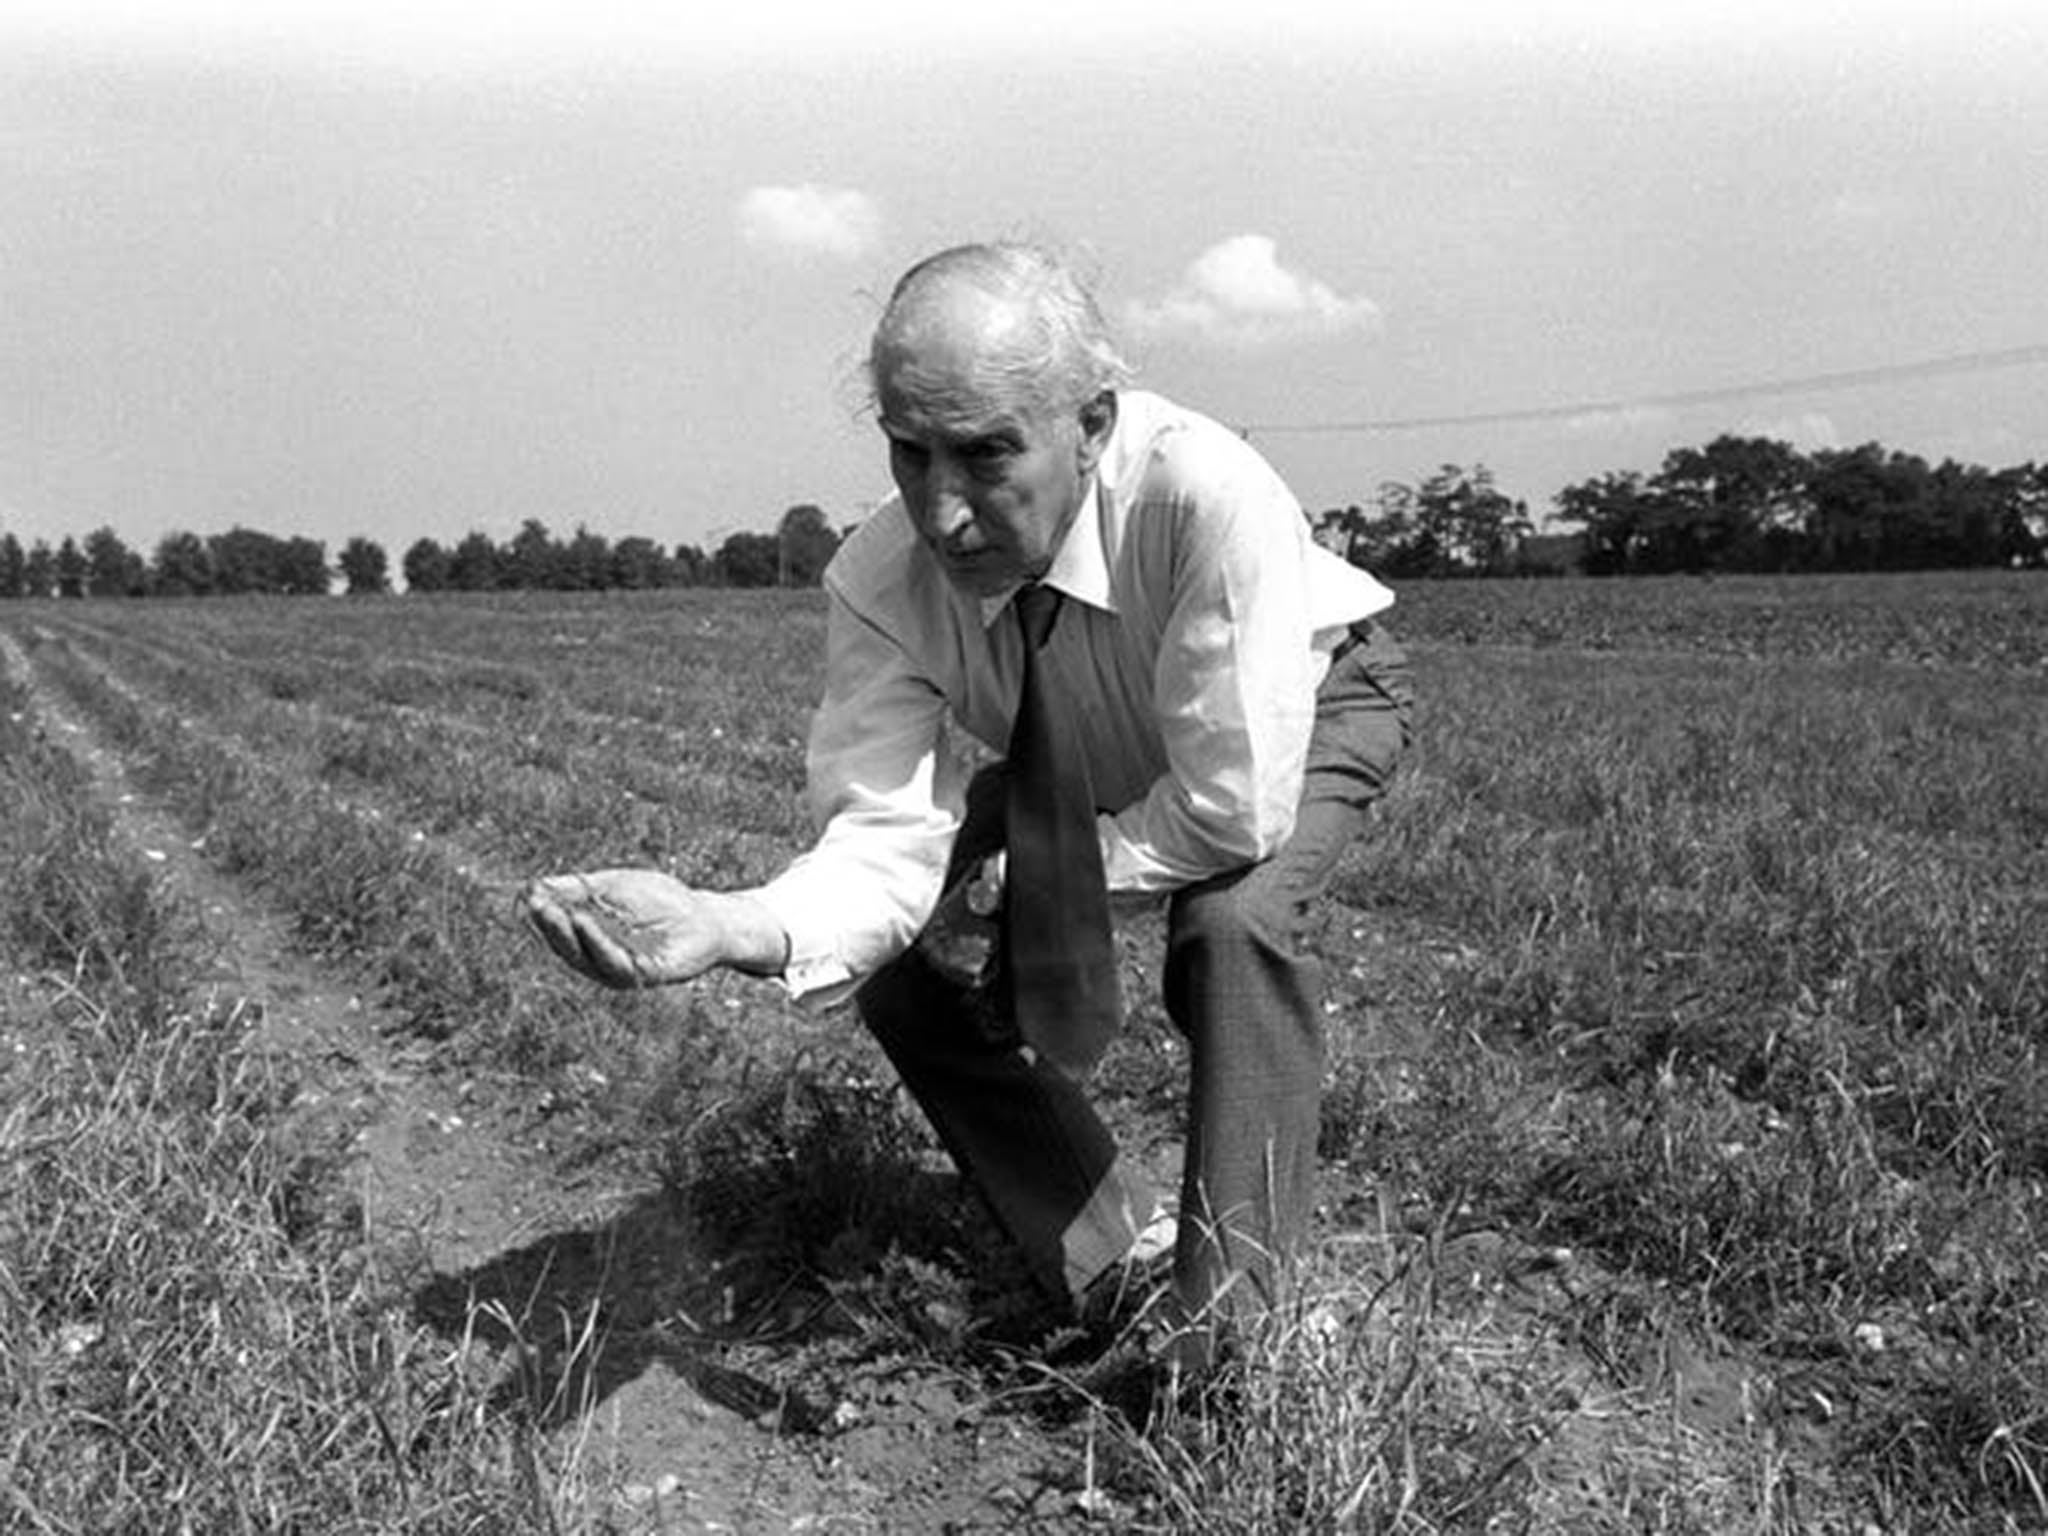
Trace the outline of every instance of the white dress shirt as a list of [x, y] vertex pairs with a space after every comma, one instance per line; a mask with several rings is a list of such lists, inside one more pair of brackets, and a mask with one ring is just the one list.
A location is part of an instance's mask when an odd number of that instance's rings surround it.
[[[1120, 392], [1118, 420], [1081, 508], [1044, 579], [1069, 597], [1050, 640], [1093, 776], [1105, 869], [1112, 894], [1163, 892], [1262, 859], [1292, 832], [1318, 685], [1346, 628], [1393, 603], [1386, 587], [1315, 543], [1298, 502], [1258, 452], [1219, 424], [1145, 391]], [[823, 578], [829, 599], [826, 689], [808, 743], [809, 801], [823, 831], [815, 845], [757, 893], [791, 937], [785, 985], [811, 1002], [834, 1002], [911, 943], [934, 908], [963, 807], [968, 764], [949, 735], [952, 723], [1000, 754], [1021, 687], [1021, 637], [1005, 598], [983, 601], [955, 589], [918, 538], [899, 500], [891, 498], [845, 541]]]

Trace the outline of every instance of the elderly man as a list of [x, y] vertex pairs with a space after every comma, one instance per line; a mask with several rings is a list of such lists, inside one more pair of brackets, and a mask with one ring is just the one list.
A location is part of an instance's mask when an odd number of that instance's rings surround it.
[[[1119, 1153], [1083, 1088], [1118, 1016], [1110, 907], [1164, 898], [1169, 916], [1163, 1000], [1191, 1052], [1187, 1139], [1172, 1276], [1185, 1359], [1207, 1359], [1213, 1321], [1268, 1302], [1310, 1213], [1322, 1061], [1320, 969], [1305, 944], [1306, 919], [1408, 740], [1406, 663], [1371, 618], [1393, 601], [1383, 586], [1313, 543], [1300, 507], [1267, 463], [1233, 433], [1158, 396], [1131, 389], [1094, 303], [1064, 265], [1033, 246], [951, 248], [913, 267], [895, 289], [871, 343], [870, 376], [897, 493], [847, 540], [828, 570], [828, 678], [809, 744], [810, 793], [823, 830], [814, 847], [757, 890], [700, 892], [653, 871], [606, 871], [536, 881], [528, 916], [565, 962], [612, 986], [676, 983], [720, 965], [779, 979], [797, 996], [827, 1003], [851, 996], [952, 1154], [1048, 1287], [1078, 1299], [1128, 1270], [1172, 1229], [1145, 1177]], [[948, 719], [1007, 758], [970, 780], [946, 742]]]

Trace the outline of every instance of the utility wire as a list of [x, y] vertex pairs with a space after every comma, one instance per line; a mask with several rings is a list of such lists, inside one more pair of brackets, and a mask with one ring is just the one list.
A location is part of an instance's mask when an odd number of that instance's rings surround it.
[[1238, 429], [1246, 438], [1256, 433], [1322, 434], [1393, 431], [1554, 420], [1635, 409], [1681, 407], [1836, 388], [1862, 387], [1896, 381], [2048, 363], [2048, 343], [1787, 379], [1620, 398], [1462, 414], [1299, 423], [1278, 422], [1245, 424]]

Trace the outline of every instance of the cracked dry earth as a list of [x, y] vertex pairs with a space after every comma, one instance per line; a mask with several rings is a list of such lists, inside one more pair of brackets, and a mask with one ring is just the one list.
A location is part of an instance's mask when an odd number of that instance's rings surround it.
[[558, 1121], [530, 1084], [467, 1073], [455, 1078], [344, 970], [315, 961], [294, 946], [289, 919], [207, 860], [203, 830], [185, 826], [131, 782], [120, 756], [43, 687], [22, 649], [1, 635], [8, 668], [29, 681], [47, 733], [88, 767], [122, 837], [179, 892], [202, 929], [209, 960], [203, 984], [251, 1021], [250, 1047], [298, 1085], [296, 1130], [339, 1162], [372, 1243], [396, 1265], [424, 1267], [415, 1310], [451, 1340], [495, 1340], [501, 1378], [535, 1362], [491, 1323], [506, 1310], [561, 1336], [540, 1340], [542, 1356], [570, 1356], [585, 1328], [626, 1343], [586, 1354], [548, 1415], [558, 1464], [574, 1465], [591, 1527], [627, 1532], [933, 1531], [1098, 1529], [1107, 1505], [1089, 1484], [1083, 1440], [1046, 1435], [1024, 1414], [985, 1411], [982, 1385], [925, 1371], [871, 1374], [853, 1401], [799, 1397], [768, 1384], [783, 1362], [664, 1337], [656, 1298], [675, 1295], [674, 1268], [693, 1263], [692, 1240], [644, 1164], [623, 1156], [588, 1157], [589, 1135]]

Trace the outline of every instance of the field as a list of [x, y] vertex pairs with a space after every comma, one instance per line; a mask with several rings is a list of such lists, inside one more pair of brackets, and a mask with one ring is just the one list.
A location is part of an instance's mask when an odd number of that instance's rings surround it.
[[[823, 638], [816, 593], [0, 603], [0, 1253], [0, 1524], [24, 1530], [579, 1532], [865, 1530], [2020, 1532], [2048, 1522], [2048, 578], [1974, 576], [1415, 585], [1392, 617], [1418, 664], [1420, 741], [1324, 920], [1330, 1048], [1317, 1254], [1230, 1391], [1138, 1426], [1094, 1388], [1087, 1339], [1020, 1290], [1004, 1252], [850, 1015], [808, 1015], [764, 983], [722, 977], [679, 992], [616, 998], [562, 973], [516, 921], [512, 896], [532, 873], [646, 862], [716, 885], [760, 879], [804, 843], [801, 746]], [[1160, 936], [1142, 920], [1123, 936], [1133, 1015], [1099, 1082], [1126, 1143], [1170, 1173], [1179, 1150], [1180, 1051], [1151, 994]]]

